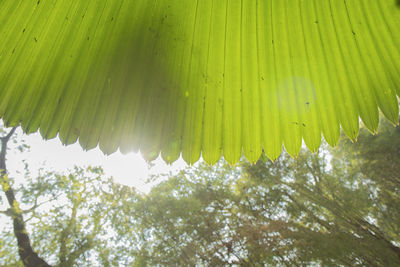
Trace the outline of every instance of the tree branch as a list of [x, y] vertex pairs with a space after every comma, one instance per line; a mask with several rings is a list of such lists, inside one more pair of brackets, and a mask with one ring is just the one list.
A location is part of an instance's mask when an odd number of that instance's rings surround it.
[[73, 205], [71, 213], [71, 217], [67, 225], [63, 230], [60, 236], [60, 249], [59, 254], [60, 266], [67, 266], [68, 257], [67, 248], [67, 243], [66, 241], [72, 229], [75, 227], [78, 208], [81, 203], [82, 202], [78, 200], [78, 201], [73, 203]]
[[40, 203], [37, 203], [37, 201], [35, 201], [34, 205], [28, 209], [25, 209], [21, 211], [25, 214], [26, 213], [34, 212], [34, 210], [40, 207], [40, 206], [50, 202], [58, 199], [62, 194], [61, 193], [51, 198]]
[[1, 142], [0, 161], [0, 181], [2, 188], [5, 193], [8, 203], [10, 207], [9, 212], [11, 215], [13, 222], [14, 234], [17, 240], [18, 248], [18, 252], [20, 256], [21, 260], [26, 267], [50, 267], [50, 265], [40, 258], [36, 252], [34, 252], [31, 246], [30, 239], [26, 229], [25, 223], [23, 219], [22, 212], [17, 201], [15, 197], [14, 191], [9, 180], [7, 176], [6, 162], [6, 158], [7, 144], [11, 137], [14, 133], [17, 127], [15, 127], [5, 136], [0, 138]]
[[16, 131], [17, 127], [13, 127], [7, 135], [3, 137], [0, 137], [0, 139], [3, 143], [3, 141], [8, 142], [8, 141], [14, 133]]

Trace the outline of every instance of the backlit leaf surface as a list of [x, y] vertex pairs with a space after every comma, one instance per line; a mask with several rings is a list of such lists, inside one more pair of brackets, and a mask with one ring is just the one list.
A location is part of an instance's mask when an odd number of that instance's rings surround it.
[[331, 145], [337, 144], [341, 128], [350, 138], [355, 139], [358, 133], [360, 117], [365, 126], [373, 132], [377, 131], [379, 110], [393, 123], [398, 123], [398, 97], [400, 93], [400, 10], [395, 0], [109, 0], [1, 0], [0, 5], [0, 116], [9, 125], [21, 124], [27, 133], [38, 131], [46, 139], [58, 136], [66, 145], [78, 141], [86, 150], [98, 146], [107, 154], [119, 149], [123, 152], [140, 150], [147, 159], [155, 159], [160, 153], [167, 162], [175, 161], [181, 154], [187, 163], [195, 163], [201, 156], [209, 163], [215, 163], [222, 155], [230, 163], [237, 163], [242, 153], [251, 161], [257, 161], [263, 149], [271, 159], [278, 158], [283, 146], [292, 155], [297, 155], [303, 142], [313, 151], [318, 148], [322, 137]]

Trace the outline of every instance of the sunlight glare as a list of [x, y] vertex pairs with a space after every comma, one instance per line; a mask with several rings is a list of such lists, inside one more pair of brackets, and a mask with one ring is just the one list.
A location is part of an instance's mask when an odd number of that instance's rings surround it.
[[[16, 153], [11, 150], [8, 155], [8, 168], [10, 173], [16, 173], [18, 170], [23, 175], [23, 167], [22, 158], [30, 165], [31, 175], [36, 175], [40, 167], [45, 167], [46, 170], [53, 170], [61, 172], [71, 169], [75, 166], [102, 166], [106, 176], [113, 176], [116, 182], [122, 184], [134, 187], [141, 192], [148, 192], [155, 183], [145, 183], [151, 174], [166, 174], [170, 172], [174, 173], [184, 168], [187, 164], [181, 158], [171, 165], [167, 164], [159, 157], [149, 165], [143, 158], [140, 153], [131, 153], [124, 155], [118, 151], [108, 156], [104, 155], [98, 147], [88, 151], [84, 151], [77, 143], [66, 146], [62, 145], [59, 139], [55, 138], [51, 140], [43, 140], [39, 133], [29, 135], [22, 136], [30, 147], [30, 151], [23, 153]], [[21, 131], [19, 130], [19, 136], [21, 136]], [[18, 174], [13, 175], [18, 176]]]

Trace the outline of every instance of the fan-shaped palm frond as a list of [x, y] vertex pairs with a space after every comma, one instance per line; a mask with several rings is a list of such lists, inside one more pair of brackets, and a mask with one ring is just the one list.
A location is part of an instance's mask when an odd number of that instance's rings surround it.
[[295, 155], [299, 152], [303, 140], [311, 150], [317, 150], [321, 141], [321, 133], [331, 146], [338, 142], [340, 127], [350, 138], [355, 139], [358, 133], [360, 117], [367, 128], [376, 133], [378, 122], [378, 107], [392, 123], [398, 123], [398, 97], [400, 91], [400, 10], [396, 0], [129, 0], [2, 0], [0, 5], [0, 115], [8, 125], [21, 124], [26, 133], [39, 130], [43, 138], [53, 138], [58, 134], [63, 143], [69, 144], [78, 141], [86, 150], [98, 145], [106, 153], [112, 153], [119, 148], [124, 152], [140, 149], [150, 160], [161, 154], [166, 161], [175, 161], [181, 153], [187, 162], [194, 163], [202, 155], [207, 162], [214, 163], [223, 155], [228, 162], [237, 162], [242, 153], [251, 161], [258, 160], [263, 148], [271, 159], [278, 157], [283, 145], [290, 154]]

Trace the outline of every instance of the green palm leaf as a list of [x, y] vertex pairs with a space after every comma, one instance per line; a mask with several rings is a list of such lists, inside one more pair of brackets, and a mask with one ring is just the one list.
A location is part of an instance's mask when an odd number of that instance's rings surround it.
[[340, 126], [350, 138], [355, 139], [359, 128], [359, 117], [371, 132], [377, 132], [379, 109], [391, 122], [398, 123], [398, 97], [400, 91], [400, 11], [395, 0], [271, 0], [81, 0], [2, 0], [0, 5], [0, 116], [9, 125], [21, 124], [26, 133], [39, 130], [44, 139], [58, 136], [66, 145], [78, 140], [84, 149], [90, 149], [98, 145], [106, 153], [111, 153], [120, 148], [122, 152], [141, 150], [150, 160], [161, 154], [166, 161], [175, 161], [181, 154], [189, 164], [197, 161], [201, 154], [208, 163], [214, 163], [223, 155], [228, 162], [237, 162], [242, 153], [251, 161], [257, 160], [263, 149], [272, 160], [279, 156], [283, 145], [292, 156], [299, 152], [303, 140], [312, 151], [317, 150], [321, 141], [321, 134], [330, 145], [335, 145], [339, 140]]

